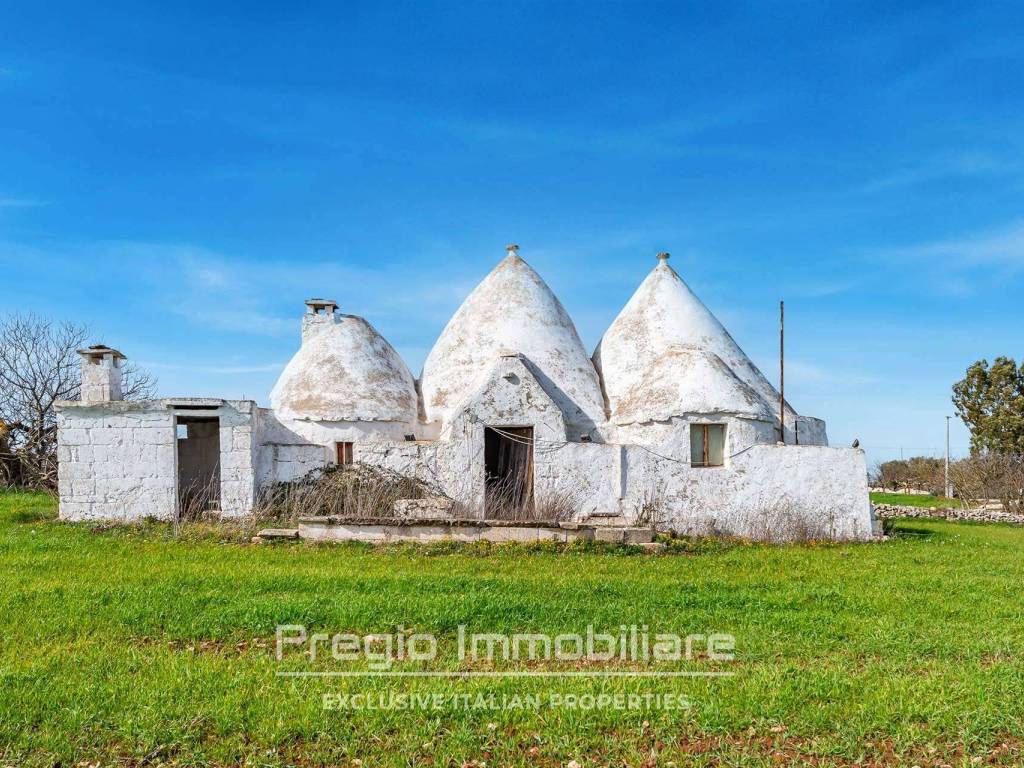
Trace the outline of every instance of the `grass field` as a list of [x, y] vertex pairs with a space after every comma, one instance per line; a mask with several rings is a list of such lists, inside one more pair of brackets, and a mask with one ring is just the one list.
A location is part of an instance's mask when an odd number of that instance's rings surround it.
[[871, 492], [870, 497], [873, 504], [886, 504], [927, 508], [931, 507], [944, 508], [959, 507], [962, 503], [957, 499], [925, 494], [913, 494], [878, 492]]
[[[0, 493], [0, 765], [481, 765], [842, 765], [1020, 765], [1024, 714], [1024, 529], [999, 526], [905, 520], [887, 543], [774, 547], [701, 541], [659, 557], [597, 548], [397, 547], [253, 545], [224, 541], [214, 532], [194, 528], [177, 540], [167, 527], [155, 524], [123, 529], [57, 523], [52, 502], [39, 495]], [[279, 677], [276, 671], [314, 668], [298, 657], [274, 658], [275, 627], [296, 622], [327, 632], [392, 632], [398, 625], [450, 640], [461, 623], [479, 632], [571, 632], [645, 622], [653, 631], [730, 633], [737, 639], [735, 662], [700, 660], [678, 668], [735, 673], [719, 678], [384, 678], [300, 679]], [[325, 710], [324, 692], [475, 694], [640, 692], [681, 694], [691, 703], [688, 709], [412, 709]]]

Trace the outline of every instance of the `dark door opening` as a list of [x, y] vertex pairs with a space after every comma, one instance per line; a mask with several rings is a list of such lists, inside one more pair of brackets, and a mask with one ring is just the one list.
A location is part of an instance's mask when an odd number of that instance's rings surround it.
[[485, 512], [489, 519], [516, 519], [522, 517], [532, 509], [533, 499], [533, 427], [485, 427]]
[[177, 417], [178, 495], [179, 519], [199, 519], [207, 512], [219, 510], [220, 504], [220, 428], [219, 419], [215, 417]]

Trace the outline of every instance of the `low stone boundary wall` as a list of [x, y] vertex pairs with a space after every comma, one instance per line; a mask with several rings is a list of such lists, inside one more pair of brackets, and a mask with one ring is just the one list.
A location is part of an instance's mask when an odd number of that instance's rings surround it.
[[527, 543], [549, 541], [565, 543], [576, 541], [603, 541], [627, 544], [646, 544], [653, 540], [654, 530], [643, 528], [606, 528], [576, 523], [568, 523], [457, 519], [419, 519], [361, 520], [330, 517], [306, 517], [298, 519], [298, 537], [304, 540], [317, 541], [361, 541], [375, 543], [404, 541], [417, 542], [457, 541], [464, 542], [486, 541]]
[[1024, 516], [993, 509], [945, 508], [927, 508], [908, 506], [884, 504], [875, 504], [874, 509], [875, 517], [879, 519], [906, 518], [929, 518], [959, 521], [991, 522], [1008, 523], [1018, 525], [1024, 525]]

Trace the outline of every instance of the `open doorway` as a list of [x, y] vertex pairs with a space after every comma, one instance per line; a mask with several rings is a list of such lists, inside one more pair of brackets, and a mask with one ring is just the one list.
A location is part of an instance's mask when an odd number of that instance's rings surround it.
[[178, 417], [176, 423], [177, 439], [179, 519], [199, 519], [207, 512], [220, 510], [220, 428], [219, 419], [215, 417]]
[[485, 427], [485, 512], [489, 519], [517, 519], [533, 508], [533, 427]]

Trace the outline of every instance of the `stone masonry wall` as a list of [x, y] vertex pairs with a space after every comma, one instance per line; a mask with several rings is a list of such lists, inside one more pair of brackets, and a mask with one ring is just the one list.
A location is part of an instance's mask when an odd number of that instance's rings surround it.
[[177, 518], [178, 490], [176, 416], [214, 416], [219, 419], [220, 485], [221, 514], [227, 518], [251, 514], [255, 499], [254, 432], [255, 405], [249, 401], [202, 400], [198, 401], [159, 400], [142, 402], [62, 403], [58, 406], [58, 441], [60, 517], [70, 520], [108, 520], [129, 521], [150, 518], [170, 520]]
[[255, 440], [258, 431], [253, 422], [258, 420], [257, 408], [252, 401], [226, 401], [216, 411], [220, 425], [221, 515], [225, 517], [241, 517], [251, 513], [255, 505], [256, 489], [256, 458], [257, 446]]
[[158, 410], [121, 403], [108, 403], [103, 405], [64, 407], [58, 413], [58, 441], [60, 517], [74, 520], [109, 519], [125, 521], [150, 517], [169, 520], [174, 518], [176, 509], [176, 447], [173, 415], [165, 409]]
[[1024, 515], [1005, 512], [1000, 508], [940, 508], [934, 507], [928, 508], [898, 505], [878, 504], [874, 506], [874, 515], [880, 519], [911, 518], [931, 518], [958, 521], [988, 522], [1005, 523], [1017, 525], [1024, 525]]

